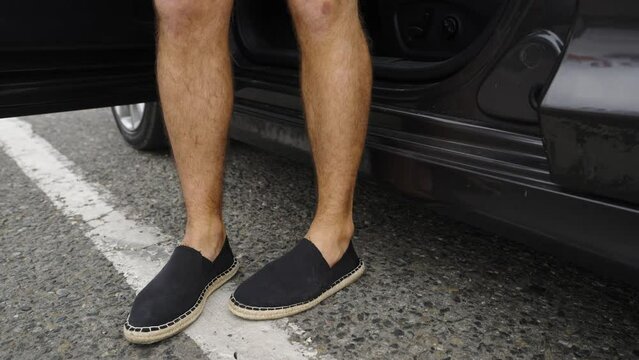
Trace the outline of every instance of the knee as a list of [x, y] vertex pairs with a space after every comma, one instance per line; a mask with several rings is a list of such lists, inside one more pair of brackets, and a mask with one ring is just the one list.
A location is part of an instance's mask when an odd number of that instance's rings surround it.
[[228, 13], [229, 17], [232, 6], [232, 0], [154, 0], [157, 15], [160, 26], [168, 27], [169, 29], [180, 30], [199, 23], [208, 22], [214, 22], [216, 18]]
[[155, 0], [155, 5], [157, 14], [161, 21], [185, 21], [201, 15], [204, 10], [204, 1], [200, 0]]
[[304, 30], [315, 32], [327, 30], [335, 21], [339, 16], [343, 16], [346, 12], [348, 6], [356, 5], [356, 0], [288, 0], [289, 9], [299, 32]]

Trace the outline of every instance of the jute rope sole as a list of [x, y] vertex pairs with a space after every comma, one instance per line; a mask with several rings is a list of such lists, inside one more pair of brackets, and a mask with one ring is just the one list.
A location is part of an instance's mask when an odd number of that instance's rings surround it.
[[151, 344], [168, 338], [182, 331], [197, 319], [203, 311], [206, 301], [211, 294], [229, 280], [237, 273], [239, 266], [236, 261], [233, 266], [229, 269], [227, 273], [217, 279], [208, 287], [204, 296], [204, 300], [200, 302], [196, 308], [188, 315], [174, 324], [166, 328], [158, 330], [145, 332], [134, 331], [128, 330], [125, 326], [123, 329], [124, 336], [129, 342], [137, 344]]
[[316, 298], [308, 302], [298, 305], [282, 308], [271, 309], [267, 308], [255, 308], [249, 309], [236, 304], [231, 300], [229, 303], [229, 310], [237, 316], [249, 320], [271, 320], [294, 315], [307, 310], [317, 305], [321, 302], [357, 280], [365, 272], [365, 267], [363, 263], [348, 276], [324, 292]]

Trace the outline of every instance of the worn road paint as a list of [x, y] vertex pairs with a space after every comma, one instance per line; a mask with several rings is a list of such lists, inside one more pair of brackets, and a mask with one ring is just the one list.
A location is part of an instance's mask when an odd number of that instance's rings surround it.
[[[42, 138], [33, 133], [31, 125], [17, 118], [0, 119], [0, 146], [19, 166], [22, 170], [66, 216], [74, 219], [81, 218], [87, 229], [86, 235], [124, 277], [129, 285], [138, 292], [153, 277], [168, 258], [175, 244], [158, 229], [140, 224], [127, 218], [109, 204], [110, 195], [98, 186], [86, 182], [73, 169], [75, 165]], [[289, 342], [287, 330], [272, 322], [251, 322], [235, 318], [227, 309], [227, 302], [236, 284], [231, 281], [212, 295], [202, 315], [186, 332], [210, 358], [267, 359], [304, 359], [317, 355], [313, 349]]]

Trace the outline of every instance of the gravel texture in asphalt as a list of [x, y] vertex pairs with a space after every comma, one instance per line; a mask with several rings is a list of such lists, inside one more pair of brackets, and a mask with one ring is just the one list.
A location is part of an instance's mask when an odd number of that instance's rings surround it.
[[[359, 281], [313, 309], [288, 320], [303, 331], [289, 339], [315, 348], [319, 355], [331, 355], [338, 359], [489, 359], [496, 358], [549, 359], [582, 358], [592, 359], [639, 358], [639, 290], [589, 273], [543, 253], [437, 214], [429, 203], [408, 198], [366, 179], [358, 183], [355, 210], [356, 232], [355, 245], [367, 265], [367, 272]], [[157, 345], [141, 347], [127, 344], [120, 336], [120, 329], [134, 294], [121, 277], [84, 236], [83, 223], [62, 216], [9, 158], [0, 151], [0, 312], [0, 357], [176, 357], [191, 358], [204, 356], [195, 343], [183, 334]], [[116, 207], [138, 222], [152, 225], [179, 240], [184, 224], [184, 213], [174, 166], [168, 153], [145, 153], [132, 150], [122, 141], [107, 108], [25, 118], [39, 134], [74, 163], [85, 178], [111, 192]], [[229, 149], [225, 182], [225, 219], [232, 245], [241, 262], [240, 281], [293, 246], [303, 235], [311, 219], [315, 199], [312, 168], [232, 141]]]

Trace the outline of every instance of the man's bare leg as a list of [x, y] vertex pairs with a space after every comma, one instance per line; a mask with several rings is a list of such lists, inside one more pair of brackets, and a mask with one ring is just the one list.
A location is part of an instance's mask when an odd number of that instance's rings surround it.
[[317, 177], [318, 201], [314, 218], [306, 237], [314, 243], [331, 266], [337, 262], [346, 250], [354, 231], [352, 212], [353, 198], [356, 179], [364, 144], [369, 112], [372, 81], [371, 59], [359, 17], [357, 0], [289, 0], [290, 9], [293, 17], [302, 54], [301, 75], [305, 113]]
[[223, 168], [229, 123], [231, 116], [233, 96], [232, 89], [232, 71], [229, 53], [228, 32], [233, 0], [155, 0], [158, 17], [158, 47], [157, 70], [161, 102], [181, 185], [187, 213], [187, 223], [183, 243], [198, 250], [207, 258], [214, 259], [220, 251], [225, 235], [222, 211]]
[[158, 22], [158, 49], [157, 72], [160, 96], [179, 176], [187, 214], [187, 225], [182, 243], [187, 246], [177, 246], [162, 269], [136, 296], [123, 329], [124, 337], [130, 342], [144, 344], [157, 342], [179, 333], [197, 319], [203, 309], [209, 295], [237, 272], [237, 264], [230, 248], [226, 242], [221, 208], [224, 158], [232, 106], [232, 82], [228, 40], [228, 30], [233, 0], [155, 0]]
[[306, 235], [307, 240], [299, 241], [290, 251], [267, 265], [239, 285], [228, 302], [230, 311], [240, 317], [253, 320], [274, 319], [293, 315], [312, 308], [328, 297], [354, 282], [363, 274], [365, 267], [350, 243], [354, 230], [352, 211], [354, 188], [365, 139], [370, 102], [372, 77], [370, 57], [358, 15], [357, 0], [288, 0], [296, 28], [302, 54], [301, 75], [305, 112], [317, 177], [318, 201], [314, 219]]

